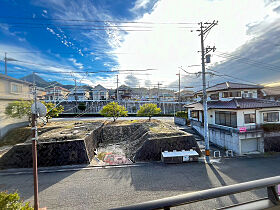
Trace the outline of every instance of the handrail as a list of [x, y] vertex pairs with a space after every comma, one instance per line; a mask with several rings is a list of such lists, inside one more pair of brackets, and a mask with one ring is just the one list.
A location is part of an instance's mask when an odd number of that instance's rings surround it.
[[150, 201], [137, 204], [118, 208], [114, 208], [114, 210], [125, 210], [156, 209], [168, 209], [172, 207], [188, 204], [196, 202], [220, 197], [234, 194], [267, 187], [268, 189], [268, 198], [276, 205], [280, 205], [278, 196], [275, 189], [275, 185], [280, 184], [280, 176], [276, 176], [274, 177], [266, 178], [237, 184], [226, 186], [211, 189], [190, 193], [183, 194], [176, 196], [169, 197], [161, 199], [155, 200]]

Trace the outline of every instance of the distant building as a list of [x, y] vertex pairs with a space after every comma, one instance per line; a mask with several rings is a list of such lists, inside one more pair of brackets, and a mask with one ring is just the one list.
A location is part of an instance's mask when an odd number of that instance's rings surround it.
[[[45, 89], [45, 88], [40, 87], [36, 87], [36, 91], [37, 99], [40, 100], [45, 100], [47, 92]], [[32, 91], [33, 91], [33, 87], [31, 85], [30, 89], [30, 93], [33, 94]]]
[[[180, 93], [180, 100], [183, 102], [193, 102], [195, 100], [195, 96], [194, 91], [186, 90], [181, 90]], [[176, 92], [175, 95], [176, 101], [178, 101], [178, 96], [179, 92]]]
[[71, 89], [71, 91], [68, 96], [68, 101], [76, 101], [74, 100], [80, 101], [89, 100], [90, 95], [88, 90], [85, 89], [81, 87], [79, 87]]
[[[22, 122], [23, 123], [24, 123], [28, 120], [27, 118], [17, 119], [12, 119], [9, 117], [5, 115], [5, 110], [8, 104], [14, 101], [21, 100], [32, 100], [33, 96], [30, 92], [30, 86], [33, 84], [2, 74], [0, 74], [0, 138], [4, 136], [11, 128], [20, 126]], [[14, 123], [18, 123], [19, 124], [14, 124]]]
[[280, 88], [279, 86], [277, 87], [265, 87], [261, 90], [259, 95], [260, 95], [261, 98], [274, 101], [280, 101]]
[[70, 92], [69, 90], [58, 86], [56, 86], [54, 87], [48, 88], [46, 92], [45, 99], [47, 101], [59, 101], [67, 99], [68, 95]]
[[[122, 100], [127, 99], [131, 99], [132, 95], [132, 89], [130, 87], [123, 85], [121, 85], [118, 89], [119, 99]], [[116, 89], [115, 94], [116, 100], [117, 98], [117, 91]]]
[[90, 99], [93, 100], [108, 100], [109, 98], [109, 90], [103, 87], [103, 86], [99, 84], [93, 88], [90, 93]]

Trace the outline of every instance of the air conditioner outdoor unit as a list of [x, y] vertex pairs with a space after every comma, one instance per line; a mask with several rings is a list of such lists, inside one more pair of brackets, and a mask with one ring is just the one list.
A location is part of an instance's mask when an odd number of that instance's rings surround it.
[[247, 98], [248, 96], [248, 94], [247, 93], [243, 93], [242, 96], [242, 98]]

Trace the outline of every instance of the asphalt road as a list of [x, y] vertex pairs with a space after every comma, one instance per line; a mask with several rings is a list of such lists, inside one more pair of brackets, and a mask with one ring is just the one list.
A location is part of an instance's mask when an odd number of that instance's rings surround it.
[[[266, 158], [253, 158], [231, 159], [224, 160], [211, 166], [203, 163], [191, 163], [171, 165], [165, 165], [161, 163], [141, 164], [139, 165], [120, 168], [117, 167], [104, 169], [100, 168], [96, 168], [88, 170], [83, 170], [63, 172], [43, 173], [39, 173], [39, 190], [40, 206], [50, 209], [95, 209], [93, 210], [105, 209], [147, 201], [180, 194], [248, 181], [272, 176], [276, 176], [280, 174], [280, 157], [268, 157]], [[265, 196], [265, 189], [255, 191], [242, 193], [211, 200], [195, 203], [189, 205], [178, 207], [178, 209], [211, 209], [229, 205], [239, 202], [243, 202], [260, 198]], [[33, 179], [32, 174], [24, 174], [20, 175], [0, 175], [0, 190], [7, 190], [11, 192], [17, 190], [26, 201], [33, 201]]]

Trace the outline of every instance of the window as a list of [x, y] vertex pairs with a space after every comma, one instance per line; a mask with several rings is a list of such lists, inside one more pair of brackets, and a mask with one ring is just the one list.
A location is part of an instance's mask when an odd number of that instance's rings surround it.
[[191, 111], [191, 117], [194, 118], [198, 119], [198, 112], [200, 111]]
[[256, 118], [255, 113], [250, 113], [252, 114], [244, 114], [244, 118], [245, 124], [254, 123], [256, 122]]
[[14, 83], [11, 83], [11, 92], [14, 93], [21, 93], [22, 91], [22, 86], [18, 84]]
[[219, 111], [216, 111], [215, 114], [215, 123], [219, 125], [222, 125], [232, 127], [237, 127], [237, 117], [236, 112]]
[[241, 97], [241, 91], [233, 91], [229, 92], [223, 92], [223, 98], [234, 97]]
[[263, 113], [263, 122], [278, 122], [279, 120], [279, 112], [270, 112], [266, 113]]
[[217, 93], [215, 94], [211, 94], [210, 96], [211, 100], [219, 100], [219, 94]]

